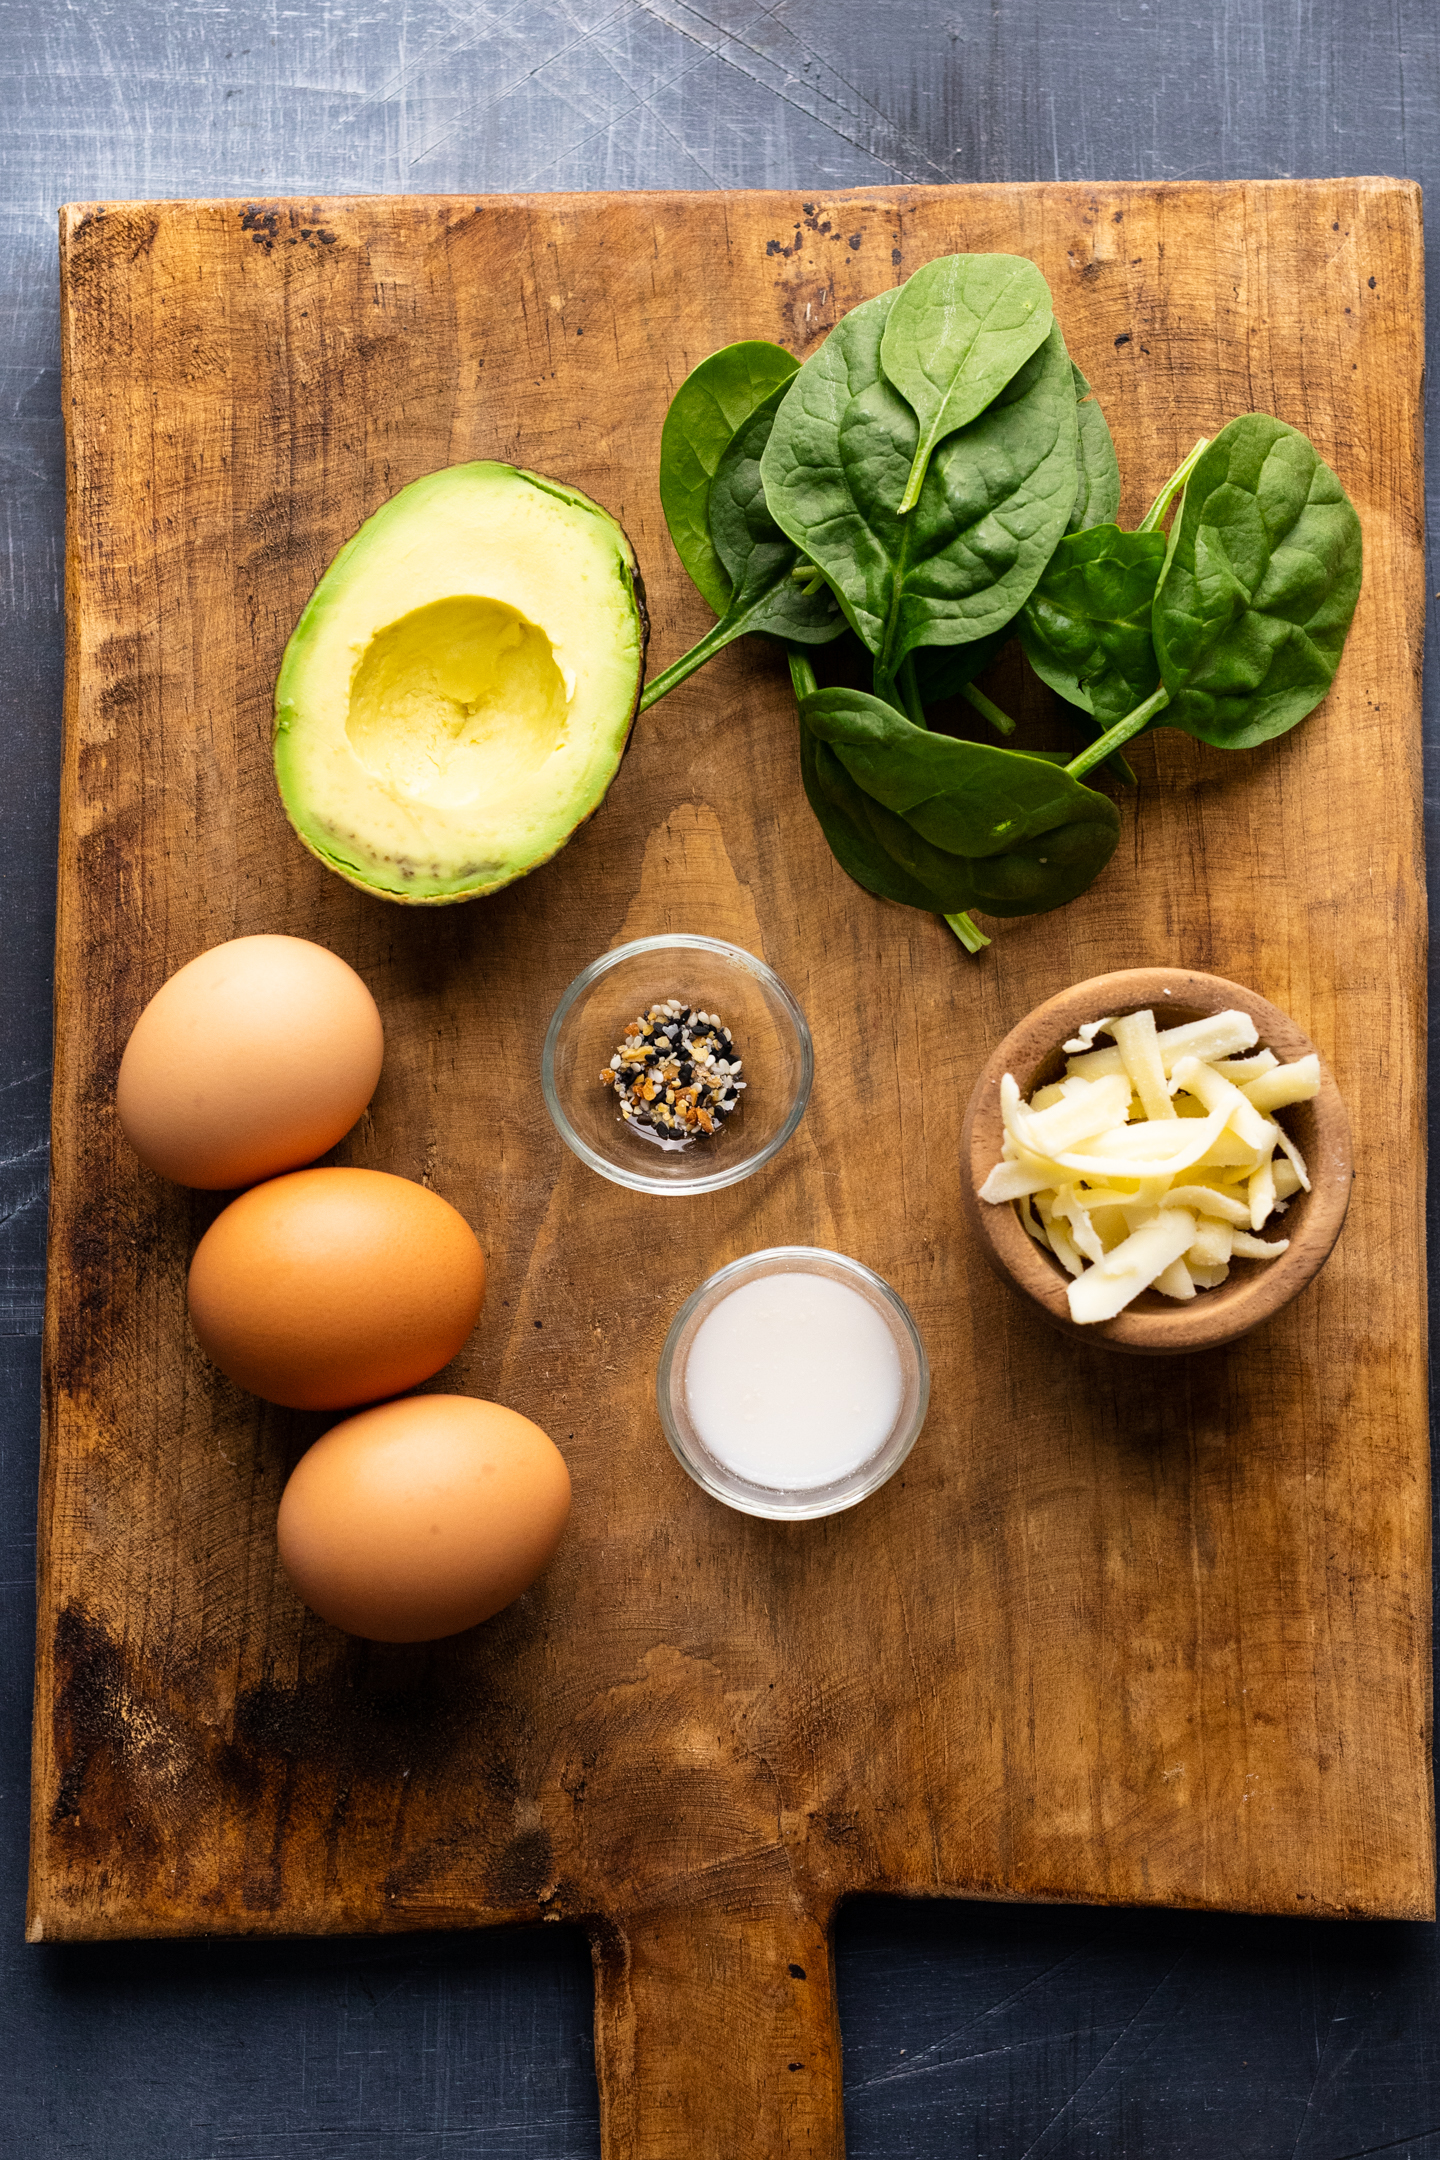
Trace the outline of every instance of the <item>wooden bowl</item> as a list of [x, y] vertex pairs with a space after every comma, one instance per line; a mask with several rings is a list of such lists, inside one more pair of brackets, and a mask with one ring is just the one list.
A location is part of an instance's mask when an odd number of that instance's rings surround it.
[[1000, 1081], [1012, 1072], [1024, 1097], [1064, 1074], [1064, 1044], [1084, 1022], [1152, 1007], [1161, 1029], [1225, 1010], [1242, 1009], [1254, 1019], [1261, 1044], [1286, 1063], [1314, 1052], [1316, 1047], [1290, 1018], [1251, 990], [1220, 977], [1171, 968], [1113, 971], [1070, 988], [1033, 1010], [1001, 1043], [980, 1075], [969, 1101], [962, 1136], [962, 1200], [986, 1258], [998, 1275], [1028, 1298], [1052, 1326], [1077, 1338], [1131, 1354], [1182, 1355], [1232, 1342], [1275, 1314], [1306, 1287], [1326, 1260], [1342, 1228], [1354, 1175], [1349, 1119], [1334, 1079], [1322, 1056], [1320, 1093], [1314, 1100], [1286, 1108], [1280, 1116], [1305, 1161], [1313, 1189], [1295, 1194], [1281, 1222], [1290, 1247], [1277, 1261], [1235, 1260], [1228, 1281], [1181, 1304], [1148, 1289], [1112, 1321], [1081, 1326], [1070, 1318], [1064, 1269], [1024, 1230], [1014, 1205], [983, 1202], [978, 1190], [1002, 1153]]

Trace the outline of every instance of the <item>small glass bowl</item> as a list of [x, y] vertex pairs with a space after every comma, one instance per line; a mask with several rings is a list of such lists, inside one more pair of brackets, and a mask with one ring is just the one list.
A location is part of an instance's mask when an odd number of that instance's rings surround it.
[[[930, 1377], [928, 1360], [912, 1315], [902, 1299], [879, 1275], [850, 1257], [816, 1248], [798, 1246], [767, 1249], [733, 1261], [706, 1280], [683, 1305], [670, 1328], [657, 1372], [657, 1402], [666, 1437], [681, 1466], [706, 1492], [739, 1512], [774, 1520], [803, 1520], [833, 1515], [859, 1503], [880, 1488], [906, 1460], [921, 1430], [928, 1408]], [[789, 1488], [754, 1483], [717, 1459], [701, 1440], [688, 1411], [686, 1376], [690, 1350], [700, 1326], [725, 1297], [745, 1283], [766, 1274], [801, 1272], [825, 1276], [861, 1293], [890, 1330], [900, 1361], [903, 1394], [893, 1427], [872, 1455], [845, 1475], [826, 1485]]]
[[[665, 935], [640, 939], [599, 956], [568, 987], [549, 1025], [542, 1056], [542, 1096], [560, 1136], [579, 1158], [603, 1177], [635, 1191], [662, 1195], [712, 1192], [741, 1181], [768, 1163], [794, 1132], [805, 1112], [813, 1077], [813, 1050], [808, 1026], [792, 995], [768, 966], [740, 948], [699, 935]], [[716, 1013], [732, 1034], [745, 1083], [739, 1106], [717, 1133], [681, 1147], [649, 1139], [621, 1118], [616, 1096], [598, 1077], [636, 1018], [670, 997], [685, 998], [694, 1009]]]

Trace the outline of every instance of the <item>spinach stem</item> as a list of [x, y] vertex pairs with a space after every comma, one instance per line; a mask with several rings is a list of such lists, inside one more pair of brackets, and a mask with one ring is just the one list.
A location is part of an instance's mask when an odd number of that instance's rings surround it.
[[895, 677], [895, 687], [898, 692], [903, 709], [913, 724], [921, 728], [928, 728], [917, 680], [913, 649], [906, 654]]
[[1169, 693], [1162, 684], [1149, 698], [1087, 746], [1081, 753], [1064, 767], [1067, 774], [1078, 779], [1142, 731], [1151, 719], [1169, 703]]
[[798, 701], [816, 693], [818, 689], [818, 679], [811, 659], [805, 649], [787, 643], [786, 649], [792, 685]]
[[968, 953], [977, 954], [991, 943], [990, 939], [981, 932], [967, 911], [957, 911], [942, 918], [953, 931]]
[[1160, 528], [1176, 495], [1181, 492], [1199, 459], [1209, 444], [1209, 439], [1201, 438], [1180, 466], [1164, 485], [1137, 530], [1146, 533]]
[[897, 672], [890, 657], [898, 632], [904, 584], [908, 569], [911, 536], [915, 528], [908, 523], [902, 526], [899, 550], [894, 559], [893, 580], [890, 611], [885, 622], [878, 647], [872, 647], [876, 695], [886, 699], [886, 689], [881, 685], [892, 686]]
[[745, 632], [749, 626], [747, 618], [738, 619], [727, 613], [694, 647], [646, 685], [638, 708], [641, 713], [645, 712], [702, 666], [718, 652]]
[[988, 721], [1002, 737], [1008, 738], [1015, 733], [1016, 723], [972, 683], [962, 686], [962, 695], [982, 717]]
[[930, 450], [918, 444], [907, 479], [906, 486], [895, 513], [900, 517], [906, 516], [918, 500], [929, 464]]

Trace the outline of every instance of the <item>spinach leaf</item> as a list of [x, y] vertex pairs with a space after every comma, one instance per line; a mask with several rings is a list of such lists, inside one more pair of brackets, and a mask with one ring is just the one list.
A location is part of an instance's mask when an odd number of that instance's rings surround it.
[[1021, 644], [1034, 672], [1063, 700], [1086, 714], [1094, 713], [1090, 696], [1074, 669], [1066, 664], [1046, 642], [1032, 632]]
[[1151, 609], [1151, 628], [1160, 674], [1159, 686], [1069, 764], [1076, 778], [1152, 723], [1173, 726], [1221, 748], [1250, 747], [1285, 732], [1308, 714], [1330, 688], [1357, 600], [1363, 569], [1359, 519], [1341, 483], [1304, 435], [1269, 415], [1247, 414], [1231, 421], [1212, 442], [1199, 444], [1147, 514], [1146, 526], [1155, 526], [1182, 480], [1184, 489]]
[[[1108, 425], [1085, 377], [1071, 361], [1077, 403], [1079, 484], [1068, 530], [1072, 533], [1112, 521], [1118, 510], [1121, 484], [1117, 458]], [[919, 647], [914, 652], [919, 689], [925, 705], [970, 692], [970, 686], [991, 664], [1012, 636], [1020, 633], [1035, 593], [1017, 618], [988, 637], [957, 647]], [[1071, 703], [1091, 712], [1090, 698], [1073, 673], [1051, 655], [1034, 653], [1026, 646], [1027, 657], [1045, 682]], [[1116, 759], [1126, 780], [1134, 780], [1123, 760]], [[1013, 732], [1013, 721], [1002, 732]]]
[[880, 353], [884, 374], [917, 414], [919, 433], [897, 515], [906, 516], [917, 502], [932, 453], [940, 441], [977, 417], [1047, 337], [1053, 320], [1050, 291], [1041, 271], [1030, 261], [1009, 255], [959, 255], [936, 260], [915, 271], [898, 293], [885, 321]]
[[1206, 448], [1189, 476], [1155, 597], [1152, 631], [1167, 700], [1162, 720], [1218, 747], [1249, 747], [1284, 733], [1309, 713], [1331, 686], [1357, 600], [1363, 566], [1359, 519], [1340, 481], [1304, 435], [1276, 418], [1250, 413], [1230, 422]]
[[1073, 532], [1116, 521], [1119, 512], [1121, 483], [1116, 451], [1107, 421], [1082, 371], [1071, 361], [1077, 401], [1079, 486], [1067, 529]]
[[955, 875], [946, 879], [940, 890], [918, 878], [888, 851], [877, 837], [868, 813], [873, 807], [828, 744], [818, 739], [802, 720], [800, 726], [802, 780], [808, 800], [835, 857], [850, 877], [876, 896], [935, 913], [962, 908], [970, 892], [964, 864], [957, 864]]
[[[1072, 533], [1112, 521], [1118, 510], [1121, 486], [1117, 457], [1108, 425], [1085, 377], [1072, 361], [1071, 368], [1077, 402], [1079, 485], [1068, 531]], [[920, 694], [926, 706], [963, 693], [989, 667], [1012, 636], [1019, 634], [1026, 609], [1018, 617], [986, 637], [957, 647], [923, 646], [914, 652]], [[1038, 674], [1063, 697], [1090, 712], [1090, 701], [1071, 673], [1062, 668], [1042, 666], [1026, 649]]]
[[[870, 833], [907, 874], [938, 896], [929, 903], [939, 913], [976, 905], [995, 915], [1024, 915], [1059, 906], [1088, 888], [1113, 854], [1121, 828], [1118, 813], [1107, 798], [1078, 784], [1050, 759], [928, 733], [867, 692], [831, 689], [801, 699], [803, 725], [820, 745], [827, 745], [867, 802], [864, 811]], [[940, 882], [952, 878], [939, 905]]]
[[719, 461], [710, 489], [708, 509], [710, 537], [718, 560], [731, 586], [732, 596], [718, 623], [688, 652], [646, 686], [639, 709], [644, 712], [732, 641], [748, 633], [759, 633], [803, 644], [822, 645], [842, 636], [847, 624], [828, 586], [821, 581], [814, 590], [791, 574], [801, 567], [798, 551], [770, 517], [760, 476], [760, 459], [787, 385], [777, 385], [735, 435]]
[[1152, 693], [1160, 679], [1151, 634], [1151, 609], [1165, 554], [1165, 537], [1159, 532], [1127, 533], [1109, 522], [1064, 536], [1021, 612], [1018, 628], [1022, 646], [1036, 672], [1063, 696], [1091, 711], [1104, 728], [1122, 717]]
[[695, 585], [718, 616], [724, 613], [731, 596], [731, 582], [712, 544], [707, 511], [711, 484], [723, 454], [743, 424], [777, 385], [787, 381], [798, 371], [799, 361], [781, 347], [759, 340], [736, 343], [712, 354], [688, 375], [671, 402], [662, 428], [659, 480], [661, 503], [675, 549]]
[[879, 349], [896, 294], [890, 291], [862, 304], [845, 316], [784, 394], [761, 466], [767, 501], [778, 524], [825, 573], [853, 627], [874, 657], [877, 687], [888, 688], [913, 647], [974, 643], [1008, 624], [1040, 576], [1071, 514], [1076, 492], [1076, 404], [1070, 366], [1057, 325], [978, 419], [944, 441], [933, 456], [915, 509], [902, 520], [896, 507], [919, 439], [914, 413], [882, 374]]

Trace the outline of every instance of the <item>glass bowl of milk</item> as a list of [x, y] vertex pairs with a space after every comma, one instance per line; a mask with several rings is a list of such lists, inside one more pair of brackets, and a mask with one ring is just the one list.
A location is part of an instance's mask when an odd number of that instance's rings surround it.
[[870, 1496], [904, 1463], [923, 1425], [929, 1398], [929, 1365], [917, 1328], [905, 1303], [882, 1278], [853, 1258], [811, 1247], [775, 1247], [734, 1261], [704, 1282], [679, 1311], [667, 1338], [657, 1377], [658, 1407], [667, 1438], [682, 1467], [711, 1495], [739, 1511], [773, 1520], [830, 1516]]
[[[639, 1193], [662, 1195], [699, 1194], [723, 1189], [763, 1169], [792, 1136], [805, 1112], [813, 1080], [814, 1058], [809, 1026], [793, 995], [765, 962], [741, 948], [707, 936], [675, 933], [638, 939], [601, 954], [571, 982], [550, 1020], [541, 1058], [542, 1096], [559, 1136], [578, 1157], [602, 1177]], [[667, 1002], [728, 1031], [723, 1071], [735, 1105], [720, 1129], [691, 1140], [668, 1137], [624, 1116], [607, 1078], [613, 1061], [636, 1023]], [[693, 1081], [696, 1068], [686, 1063], [682, 1076]]]

